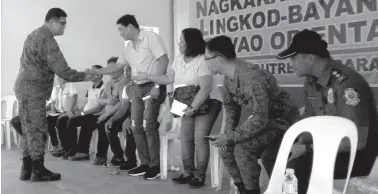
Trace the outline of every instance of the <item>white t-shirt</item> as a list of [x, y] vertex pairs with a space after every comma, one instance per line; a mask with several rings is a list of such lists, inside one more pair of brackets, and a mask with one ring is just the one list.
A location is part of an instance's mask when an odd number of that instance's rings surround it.
[[[54, 87], [52, 93], [50, 101], [55, 102], [55, 107], [58, 112], [71, 111], [70, 107], [67, 107], [68, 103], [68, 100], [71, 100], [72, 96], [77, 95], [77, 91], [75, 87], [74, 88], [72, 83], [66, 83], [62, 88], [60, 84]], [[75, 107], [78, 105], [76, 104], [73, 106]]]

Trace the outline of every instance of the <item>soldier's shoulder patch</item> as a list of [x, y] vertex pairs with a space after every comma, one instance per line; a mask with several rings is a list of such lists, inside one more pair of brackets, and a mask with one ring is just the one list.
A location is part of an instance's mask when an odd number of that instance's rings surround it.
[[332, 73], [332, 75], [336, 81], [336, 82], [340, 84], [344, 81], [348, 79], [348, 76], [343, 74], [341, 71], [337, 70], [333, 70]]
[[351, 106], [355, 106], [359, 104], [361, 100], [360, 98], [360, 94], [353, 88], [348, 88], [344, 90], [343, 100], [344, 100], [347, 105]]

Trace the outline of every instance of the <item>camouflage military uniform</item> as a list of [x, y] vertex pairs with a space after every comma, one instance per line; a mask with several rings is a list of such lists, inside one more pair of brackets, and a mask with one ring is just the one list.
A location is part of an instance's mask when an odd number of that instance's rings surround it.
[[[377, 150], [376, 142], [378, 139], [378, 121], [375, 102], [372, 91], [365, 79], [357, 72], [349, 67], [332, 60], [331, 60], [323, 72], [318, 78], [311, 76], [307, 77], [304, 85], [305, 93], [305, 117], [324, 115], [331, 115], [343, 117], [352, 120], [357, 126], [359, 131], [364, 130], [369, 130], [365, 149], [357, 151], [356, 157], [352, 173], [352, 176], [367, 176], [371, 170], [377, 157]], [[309, 179], [311, 173], [310, 171], [312, 163], [312, 153], [310, 149], [309, 152], [301, 157], [293, 160], [288, 163], [288, 167], [294, 168], [299, 182], [299, 193], [306, 193]], [[345, 178], [348, 166], [349, 156], [349, 152], [338, 154], [335, 168], [335, 179], [341, 179]], [[363, 134], [359, 132], [359, 142], [366, 138]]]
[[[272, 74], [260, 68], [256, 65], [237, 65], [236, 68], [234, 78], [225, 77], [225, 89], [227, 94], [223, 96], [227, 99], [224, 103], [226, 110], [226, 127], [225, 132], [226, 136], [235, 142], [235, 146], [230, 146], [221, 152], [221, 156], [232, 178], [237, 182], [243, 181], [246, 188], [251, 189], [259, 188], [259, 180], [261, 167], [257, 162], [260, 156], [263, 160], [264, 165], [270, 174], [273, 167], [279, 145], [284, 133], [297, 119], [299, 114], [298, 110], [290, 99], [288, 94], [279, 87], [275, 78]], [[238, 126], [242, 107], [247, 108], [250, 115], [244, 123]]]
[[70, 82], [81, 81], [85, 80], [85, 73], [74, 70], [69, 67], [63, 55], [60, 50], [58, 45], [52, 34], [46, 26], [42, 26], [29, 34], [24, 44], [23, 51], [20, 61], [21, 62], [18, 76], [14, 88], [19, 104], [19, 115], [21, 119], [22, 128], [25, 135], [22, 138], [21, 142], [24, 157], [31, 156], [33, 160], [43, 159], [44, 154], [44, 150], [47, 137], [47, 125], [45, 109], [46, 102], [49, 98], [53, 89], [54, 74]]

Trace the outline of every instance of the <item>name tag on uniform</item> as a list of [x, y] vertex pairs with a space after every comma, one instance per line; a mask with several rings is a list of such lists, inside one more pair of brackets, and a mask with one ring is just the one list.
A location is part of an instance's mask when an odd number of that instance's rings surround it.
[[315, 100], [317, 98], [310, 96], [306, 97], [310, 100]]

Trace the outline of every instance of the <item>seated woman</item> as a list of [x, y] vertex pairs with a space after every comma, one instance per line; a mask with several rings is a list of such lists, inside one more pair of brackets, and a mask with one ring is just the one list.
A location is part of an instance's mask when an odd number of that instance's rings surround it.
[[[205, 45], [201, 31], [194, 28], [187, 28], [182, 31], [179, 44], [180, 55], [175, 58], [171, 67], [168, 71], [166, 75], [149, 75], [138, 72], [133, 78], [142, 80], [147, 79], [159, 84], [170, 84], [174, 83], [175, 93], [177, 93], [177, 86], [182, 85], [189, 87], [199, 86], [199, 91], [193, 94], [194, 99], [185, 111], [186, 112], [182, 118], [181, 131], [180, 135], [181, 141], [182, 156], [184, 171], [180, 176], [172, 179], [176, 184], [184, 184], [188, 183], [191, 187], [197, 188], [203, 186], [205, 182], [205, 176], [209, 160], [210, 153], [209, 141], [204, 137], [209, 135], [213, 124], [218, 116], [221, 109], [221, 102], [215, 99], [208, 99], [213, 87], [213, 76], [207, 64], [204, 59]], [[196, 152], [197, 167], [194, 165], [195, 151]]]

